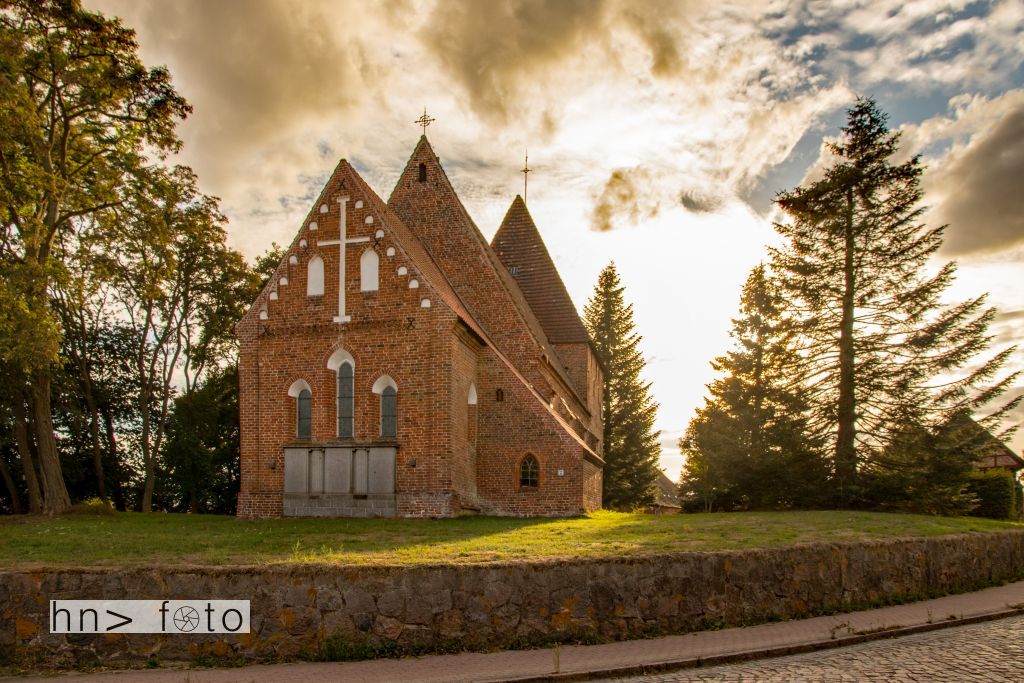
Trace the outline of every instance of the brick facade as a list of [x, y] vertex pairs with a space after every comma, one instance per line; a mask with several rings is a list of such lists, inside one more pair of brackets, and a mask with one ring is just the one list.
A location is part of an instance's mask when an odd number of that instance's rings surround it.
[[[394, 452], [394, 490], [385, 515], [443, 517], [471, 513], [518, 515], [573, 515], [600, 507], [601, 473], [600, 372], [586, 344], [558, 349], [548, 340], [522, 293], [465, 212], [425, 138], [421, 140], [389, 203], [385, 204], [344, 160], [338, 165], [263, 292], [235, 329], [240, 340], [241, 444], [241, 487], [237, 514], [247, 518], [282, 516], [285, 508], [285, 449], [314, 450], [340, 448]], [[338, 438], [338, 381], [336, 353], [350, 359], [354, 370], [354, 432], [351, 438]], [[397, 436], [381, 437], [381, 396], [373, 387], [386, 375], [397, 387]], [[296, 387], [309, 387], [312, 409], [310, 438], [298, 438]], [[378, 289], [362, 292], [361, 258], [372, 249], [379, 260]], [[519, 465], [530, 454], [541, 464], [538, 487], [519, 487]], [[308, 499], [346, 498], [346, 505], [361, 506], [368, 496], [351, 492], [336, 495], [328, 488], [309, 492]], [[323, 260], [322, 293], [308, 293], [310, 261]], [[339, 305], [340, 253], [344, 255], [344, 318]]]

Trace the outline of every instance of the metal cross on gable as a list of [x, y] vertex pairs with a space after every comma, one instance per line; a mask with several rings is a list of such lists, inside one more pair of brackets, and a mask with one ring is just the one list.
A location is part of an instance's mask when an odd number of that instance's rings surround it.
[[528, 174], [533, 171], [528, 167], [528, 153], [525, 155], [524, 168], [519, 171], [524, 174], [524, 189], [523, 198], [525, 202], [527, 198], [528, 180]]
[[427, 114], [426, 107], [424, 107], [423, 115], [413, 122], [418, 124], [422, 127], [423, 131], [423, 135], [425, 135], [426, 129], [431, 123], [435, 121], [435, 118], [429, 117]]

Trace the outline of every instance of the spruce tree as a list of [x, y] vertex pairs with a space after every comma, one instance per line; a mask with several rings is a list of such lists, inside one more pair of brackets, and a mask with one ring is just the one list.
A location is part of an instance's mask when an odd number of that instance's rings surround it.
[[740, 303], [740, 318], [734, 319], [731, 334], [736, 346], [711, 364], [723, 376], [708, 385], [710, 395], [690, 424], [679, 446], [687, 459], [680, 488], [685, 498], [700, 500], [704, 509], [757, 509], [815, 505], [828, 478], [818, 443], [810, 437], [807, 425], [809, 406], [799, 391], [791, 386], [790, 375], [799, 361], [793, 348], [792, 324], [784, 314], [785, 303], [763, 264], [752, 270], [743, 288]]
[[[984, 307], [984, 295], [951, 307], [942, 304], [941, 297], [953, 279], [956, 265], [948, 262], [932, 275], [925, 266], [941, 245], [944, 226], [929, 228], [923, 225], [920, 184], [923, 167], [917, 157], [895, 164], [900, 133], [889, 130], [886, 116], [872, 99], [860, 99], [851, 110], [839, 141], [827, 145], [834, 159], [821, 180], [778, 195], [775, 202], [788, 214], [788, 221], [775, 226], [787, 242], [772, 252], [773, 264], [803, 340], [800, 348], [803, 390], [816, 408], [815, 430], [831, 439], [835, 490], [840, 504], [850, 504], [858, 494], [858, 474], [865, 460], [880, 455], [895, 434], [905, 434], [914, 425], [931, 430], [960, 410], [976, 411], [1001, 394], [1015, 377], [992, 380], [1013, 348], [978, 363], [974, 357], [988, 346], [987, 328], [995, 312]], [[1012, 406], [1013, 402], [991, 410], [982, 423], [993, 427]]]
[[645, 362], [638, 347], [642, 337], [635, 332], [632, 304], [626, 304], [623, 295], [624, 290], [614, 264], [610, 263], [600, 274], [592, 297], [585, 308], [585, 324], [594, 344], [597, 355], [604, 367], [603, 401], [604, 447], [603, 500], [605, 507], [625, 510], [636, 509], [653, 504], [656, 499], [656, 482], [659, 475], [658, 461], [660, 455], [659, 432], [654, 427], [658, 406], [650, 394], [651, 384], [640, 379]]

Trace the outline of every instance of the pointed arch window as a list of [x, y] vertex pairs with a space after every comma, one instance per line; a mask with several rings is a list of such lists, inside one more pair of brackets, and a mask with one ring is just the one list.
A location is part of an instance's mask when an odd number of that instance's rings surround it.
[[298, 379], [290, 387], [288, 391], [288, 395], [296, 399], [296, 438], [307, 440], [311, 438], [312, 432], [312, 394], [309, 385], [304, 380]]
[[339, 438], [352, 438], [354, 434], [354, 367], [348, 362], [343, 362], [339, 367], [337, 372], [338, 434]]
[[538, 460], [532, 455], [527, 455], [520, 464], [519, 479], [519, 484], [520, 488], [537, 488], [539, 485], [539, 474], [540, 470]]
[[318, 256], [313, 256], [310, 260], [307, 266], [307, 296], [322, 296], [324, 293], [324, 261]]
[[327, 361], [328, 368], [336, 373], [337, 379], [336, 399], [337, 421], [337, 437], [342, 438], [354, 438], [354, 358], [345, 349], [336, 349]]
[[372, 391], [380, 396], [380, 437], [385, 438], [395, 438], [397, 434], [397, 384], [389, 375], [383, 375], [374, 382]]
[[420, 163], [418, 167], [418, 182], [425, 182], [427, 179], [427, 171], [425, 163]]
[[360, 258], [361, 292], [374, 292], [379, 290], [379, 255], [372, 249], [367, 249]]
[[297, 438], [307, 440], [311, 438], [312, 414], [312, 398], [311, 391], [307, 389], [303, 389], [299, 394], [297, 401]]
[[386, 438], [395, 438], [397, 435], [397, 393], [395, 388], [389, 386], [384, 389], [381, 394], [381, 437]]

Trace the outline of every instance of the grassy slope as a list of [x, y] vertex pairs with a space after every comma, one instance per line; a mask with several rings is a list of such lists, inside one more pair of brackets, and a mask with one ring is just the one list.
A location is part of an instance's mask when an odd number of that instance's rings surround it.
[[475, 563], [505, 560], [604, 556], [679, 551], [702, 551], [762, 547], [814, 541], [839, 541], [1021, 529], [1021, 525], [976, 518], [948, 518], [914, 515], [837, 511], [740, 513], [654, 516], [602, 511], [579, 519], [522, 519], [483, 517], [437, 520], [288, 519], [244, 522], [224, 516], [120, 513], [70, 514], [59, 518], [25, 517], [0, 518], [0, 568], [27, 568], [40, 565], [78, 567], [193, 564], [215, 565], [320, 562], [363, 564]]

